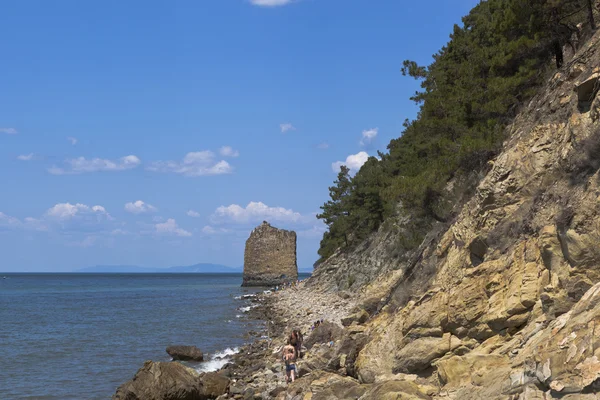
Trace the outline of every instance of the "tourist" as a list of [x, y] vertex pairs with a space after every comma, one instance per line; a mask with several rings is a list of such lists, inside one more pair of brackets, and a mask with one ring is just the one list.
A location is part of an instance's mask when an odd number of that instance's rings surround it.
[[293, 339], [289, 339], [286, 346], [283, 347], [282, 354], [282, 358], [285, 364], [286, 372], [286, 383], [294, 382], [296, 374], [296, 361], [297, 357], [295, 345], [296, 345], [296, 341]]
[[295, 341], [295, 345], [296, 353], [297, 357], [298, 357], [302, 358], [301, 349], [303, 341], [303, 337], [300, 331], [298, 330], [293, 330], [290, 336], [290, 341]]

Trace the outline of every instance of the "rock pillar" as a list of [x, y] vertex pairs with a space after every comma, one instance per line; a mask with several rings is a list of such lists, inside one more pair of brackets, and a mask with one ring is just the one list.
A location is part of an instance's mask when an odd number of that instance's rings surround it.
[[294, 281], [298, 279], [298, 274], [296, 258], [296, 232], [274, 228], [266, 221], [254, 229], [246, 242], [244, 258], [243, 286], [272, 286]]

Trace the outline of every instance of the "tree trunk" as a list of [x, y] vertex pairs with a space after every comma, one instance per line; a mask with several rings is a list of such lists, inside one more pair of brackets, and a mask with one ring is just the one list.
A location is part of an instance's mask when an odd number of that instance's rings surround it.
[[587, 0], [588, 10], [588, 16], [591, 28], [591, 29], [595, 30], [596, 28], [593, 12], [593, 1], [591, 0]]

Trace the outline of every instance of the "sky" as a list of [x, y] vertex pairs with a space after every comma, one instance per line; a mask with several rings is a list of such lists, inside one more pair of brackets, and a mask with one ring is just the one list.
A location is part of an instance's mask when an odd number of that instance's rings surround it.
[[448, 41], [452, 27], [478, 0], [410, 2], [394, 0], [129, 0], [84, 1], [76, 0], [6, 0], [0, 6], [0, 230], [0, 272], [65, 272], [95, 265], [134, 265], [153, 267], [210, 263], [243, 266], [244, 243], [253, 228], [265, 219], [276, 227], [295, 230], [298, 235], [298, 266], [311, 270], [325, 226], [316, 218], [342, 163], [354, 171], [401, 134], [403, 120], [416, 117], [417, 107], [408, 99], [418, 88], [418, 83], [400, 74], [403, 59], [429, 64], [433, 55]]

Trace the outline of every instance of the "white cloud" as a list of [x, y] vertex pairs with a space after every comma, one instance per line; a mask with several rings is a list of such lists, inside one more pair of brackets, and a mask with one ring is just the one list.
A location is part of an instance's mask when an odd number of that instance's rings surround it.
[[197, 218], [201, 216], [201, 214], [196, 211], [192, 210], [188, 210], [190, 211], [187, 211], [187, 215], [194, 218]]
[[30, 217], [27, 217], [22, 220], [12, 217], [0, 212], [0, 229], [15, 229], [31, 231], [42, 231], [56, 233], [62, 235], [68, 239], [66, 243], [68, 245], [86, 246], [92, 245], [98, 236], [108, 234], [115, 228], [114, 223], [114, 218], [111, 217], [104, 207], [98, 205], [94, 206], [90, 206], [83, 204], [59, 203], [47, 210], [39, 219]]
[[72, 145], [76, 145], [78, 143], [78, 139], [74, 137], [67, 137], [67, 139]]
[[128, 235], [129, 233], [129, 232], [119, 228], [118, 228], [111, 231], [111, 235], [115, 236], [124, 235]]
[[138, 201], [126, 203], [124, 208], [127, 212], [135, 214], [139, 214], [153, 212], [157, 211], [157, 208], [140, 200], [136, 200]]
[[160, 234], [173, 235], [183, 237], [188, 237], [192, 236], [192, 233], [178, 227], [177, 223], [174, 219], [170, 218], [165, 222], [156, 224], [155, 227], [156, 233]]
[[33, 153], [30, 153], [26, 155], [20, 155], [16, 158], [19, 160], [24, 161], [29, 161], [33, 159], [34, 155]]
[[228, 229], [222, 228], [215, 228], [211, 226], [207, 225], [202, 228], [202, 233], [206, 235], [214, 235], [228, 233], [229, 231]]
[[67, 160], [65, 162], [67, 166], [64, 168], [54, 166], [48, 169], [48, 172], [55, 175], [78, 174], [90, 172], [107, 171], [121, 171], [136, 168], [141, 164], [141, 160], [136, 155], [129, 155], [116, 160], [112, 160], [96, 158], [89, 160], [83, 157]]
[[160, 161], [152, 163], [147, 169], [151, 171], [162, 172], [170, 172], [184, 175], [185, 176], [194, 177], [210, 175], [215, 175], [228, 174], [233, 172], [233, 168], [230, 164], [223, 160], [217, 162], [214, 153], [210, 151], [201, 151], [199, 152], [191, 152], [186, 154], [182, 161]]
[[219, 152], [221, 156], [226, 157], [234, 157], [234, 158], [239, 156], [239, 151], [233, 149], [232, 147], [228, 146], [224, 146], [220, 148]]
[[112, 219], [104, 207], [97, 205], [92, 207], [79, 203], [72, 205], [74, 204], [66, 203], [60, 203], [55, 205], [46, 211], [46, 216], [52, 219], [59, 220], [68, 220], [78, 216], [90, 216], [105, 217], [108, 219]]
[[296, 130], [296, 128], [292, 125], [294, 124], [288, 123], [284, 123], [280, 124], [281, 133], [287, 133], [285, 132]]
[[0, 133], [8, 134], [10, 135], [14, 135], [18, 133], [18, 131], [14, 128], [0, 128]]
[[347, 166], [353, 173], [357, 172], [368, 159], [369, 157], [368, 153], [362, 151], [356, 154], [348, 156], [345, 161], [339, 161], [332, 163], [332, 167], [333, 171], [337, 173], [340, 169], [342, 165]]
[[218, 207], [210, 219], [216, 223], [230, 222], [235, 223], [242, 223], [259, 222], [265, 220], [269, 221], [288, 222], [300, 222], [304, 219], [301, 214], [290, 209], [286, 209], [282, 207], [270, 207], [261, 202], [250, 202], [245, 208], [235, 204], [227, 206], [222, 206]]
[[321, 150], [325, 150], [329, 148], [331, 146], [328, 143], [324, 142], [317, 145], [317, 148]]
[[12, 217], [2, 212], [0, 212], [0, 227], [20, 227], [22, 222], [18, 219], [14, 217]]
[[264, 7], [274, 7], [286, 5], [292, 3], [292, 0], [250, 0], [250, 3], [257, 6]]
[[362, 138], [360, 142], [360, 146], [365, 146], [371, 143], [376, 137], [378, 133], [378, 128], [371, 128], [373, 129], [363, 130], [362, 133]]
[[23, 229], [29, 230], [44, 231], [48, 230], [48, 229], [43, 222], [35, 218], [27, 217], [21, 222], [19, 219], [0, 212], [0, 228]]

